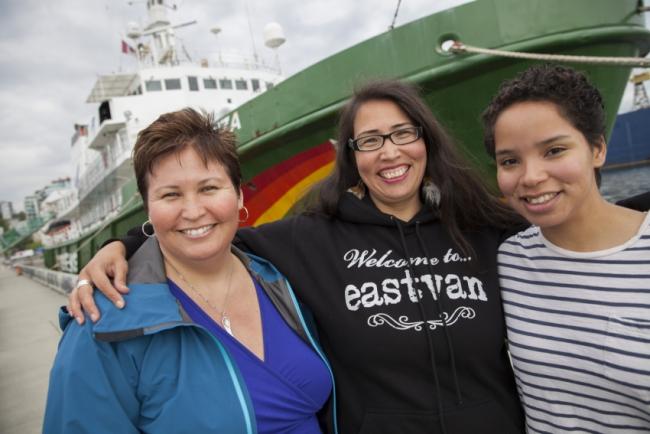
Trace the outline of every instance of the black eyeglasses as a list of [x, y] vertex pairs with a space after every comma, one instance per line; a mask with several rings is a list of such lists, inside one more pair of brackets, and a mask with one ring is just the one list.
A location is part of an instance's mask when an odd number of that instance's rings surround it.
[[364, 152], [377, 150], [383, 146], [387, 138], [391, 140], [396, 145], [405, 145], [414, 142], [420, 138], [422, 134], [422, 127], [418, 126], [416, 127], [408, 127], [396, 130], [387, 134], [376, 134], [348, 140], [348, 146], [354, 150]]

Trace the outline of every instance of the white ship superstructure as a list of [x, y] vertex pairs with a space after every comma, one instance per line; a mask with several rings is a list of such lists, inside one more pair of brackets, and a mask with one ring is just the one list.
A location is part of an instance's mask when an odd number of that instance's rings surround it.
[[[139, 67], [136, 72], [110, 74], [99, 76], [86, 102], [96, 105], [95, 113], [86, 121], [76, 125], [71, 145], [74, 164], [73, 183], [77, 190], [77, 200], [66, 210], [58, 214], [56, 221], [70, 221], [65, 227], [59, 224], [56, 231], [44, 230], [43, 245], [48, 248], [75, 240], [99, 229], [138, 199], [135, 187], [127, 198], [124, 193], [124, 186], [133, 183], [133, 171], [131, 163], [131, 152], [139, 132], [163, 113], [189, 107], [212, 112], [219, 118], [255, 96], [271, 88], [282, 79], [278, 69], [239, 55], [215, 54], [211, 60], [203, 59], [196, 63], [179, 60], [175, 44], [174, 29], [191, 23], [173, 26], [167, 19], [165, 6], [161, 0], [147, 0], [149, 24], [141, 31], [131, 24], [128, 33], [133, 45], [123, 43], [123, 50], [133, 51], [138, 58]], [[71, 253], [56, 259], [61, 270], [76, 271], [76, 254]], [[236, 112], [227, 118], [230, 128], [236, 129], [240, 126]]]

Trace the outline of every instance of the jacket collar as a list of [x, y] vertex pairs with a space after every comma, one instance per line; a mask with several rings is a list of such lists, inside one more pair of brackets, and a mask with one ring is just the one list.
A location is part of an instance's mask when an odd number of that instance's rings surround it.
[[[163, 257], [157, 238], [153, 237], [147, 240], [129, 260], [129, 271], [127, 277], [127, 284], [131, 290], [125, 297], [126, 305], [122, 310], [118, 309], [99, 291], [95, 291], [95, 301], [102, 314], [100, 320], [92, 325], [96, 339], [108, 341], [117, 341], [154, 333], [182, 324], [192, 323], [180, 304], [171, 292], [167, 283]], [[282, 315], [296, 330], [300, 330], [296, 310], [288, 294], [285, 280], [273, 265], [264, 259], [246, 254], [232, 245], [232, 251], [264, 288]]]

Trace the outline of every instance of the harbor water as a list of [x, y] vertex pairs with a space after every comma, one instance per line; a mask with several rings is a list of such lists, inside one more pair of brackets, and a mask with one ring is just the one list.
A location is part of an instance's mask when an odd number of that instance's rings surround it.
[[650, 191], [650, 164], [646, 165], [617, 169], [609, 169], [602, 171], [601, 192], [605, 198], [611, 202], [615, 202], [622, 199]]

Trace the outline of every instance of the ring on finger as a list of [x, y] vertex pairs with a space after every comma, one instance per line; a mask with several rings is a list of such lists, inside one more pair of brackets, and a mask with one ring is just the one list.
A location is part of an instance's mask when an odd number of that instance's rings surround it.
[[75, 286], [75, 289], [79, 289], [81, 287], [85, 285], [91, 286], [92, 288], [92, 283], [90, 280], [84, 279], [80, 279]]

